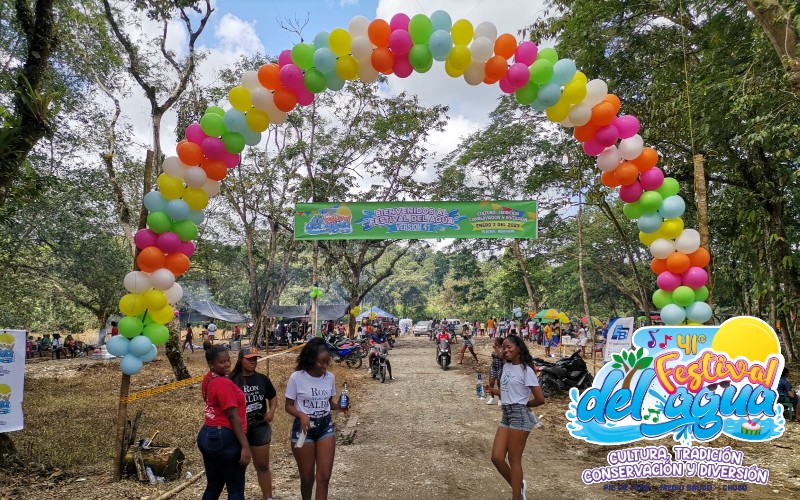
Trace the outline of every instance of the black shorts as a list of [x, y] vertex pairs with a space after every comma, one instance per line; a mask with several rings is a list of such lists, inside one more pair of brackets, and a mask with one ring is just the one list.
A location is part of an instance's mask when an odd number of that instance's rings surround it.
[[253, 423], [248, 422], [247, 439], [250, 446], [261, 446], [270, 444], [272, 437], [272, 430], [270, 422], [263, 422]]

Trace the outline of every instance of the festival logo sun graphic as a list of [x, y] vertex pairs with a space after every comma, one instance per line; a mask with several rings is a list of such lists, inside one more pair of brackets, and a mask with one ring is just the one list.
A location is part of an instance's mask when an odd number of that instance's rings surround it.
[[0, 363], [13, 363], [15, 358], [14, 359], [15, 338], [13, 334], [7, 333], [0, 333]]
[[642, 327], [634, 333], [631, 349], [622, 351], [598, 371], [592, 387], [580, 394], [576, 388], [571, 389], [567, 428], [573, 437], [595, 444], [616, 445], [671, 437], [678, 443], [670, 453], [666, 446], [652, 446], [615, 450], [608, 454], [608, 466], [584, 470], [582, 478], [586, 484], [655, 477], [722, 479], [746, 483], [767, 484], [770, 472], [755, 465], [742, 464], [743, 454], [729, 447], [719, 448], [691, 445], [696, 442], [707, 443], [723, 435], [742, 441], [765, 442], [782, 436], [785, 428], [782, 405], [778, 403], [777, 385], [785, 363], [777, 336], [768, 324], [755, 317], [735, 317], [718, 326]]

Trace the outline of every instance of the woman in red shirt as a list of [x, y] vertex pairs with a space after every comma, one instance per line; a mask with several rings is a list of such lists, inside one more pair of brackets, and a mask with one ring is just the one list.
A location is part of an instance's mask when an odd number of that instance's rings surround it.
[[203, 458], [207, 479], [207, 485], [202, 500], [218, 500], [224, 487], [227, 487], [229, 500], [244, 500], [245, 470], [251, 459], [251, 452], [246, 435], [247, 425], [245, 396], [241, 389], [228, 378], [231, 366], [230, 356], [227, 349], [219, 344], [206, 350], [206, 358], [209, 368], [209, 372], [202, 381], [201, 390], [205, 403], [205, 422], [198, 435], [197, 442]]

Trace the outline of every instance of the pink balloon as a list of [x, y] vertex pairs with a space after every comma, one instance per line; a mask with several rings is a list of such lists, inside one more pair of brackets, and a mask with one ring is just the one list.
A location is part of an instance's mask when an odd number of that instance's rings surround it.
[[157, 245], [158, 234], [149, 229], [146, 228], [138, 230], [134, 237], [135, 245], [140, 249], [144, 249], [153, 246]]
[[591, 139], [593, 140], [588, 141], [583, 144], [583, 148], [585, 152], [588, 156], [597, 156], [604, 151], [607, 147], [600, 145], [595, 139]]
[[[224, 163], [228, 169], [236, 167], [240, 161], [240, 154], [233, 154], [225, 151], [225, 155], [221, 158]], [[184, 253], [186, 252], [181, 252]]]
[[413, 41], [409, 33], [403, 30], [396, 30], [391, 33], [389, 39], [389, 47], [396, 56], [401, 56], [408, 55], [413, 45]]
[[165, 232], [158, 236], [157, 246], [165, 253], [172, 253], [180, 250], [181, 240], [179, 236], [172, 232]]
[[185, 136], [186, 140], [196, 144], [201, 144], [204, 139], [208, 137], [202, 130], [202, 128], [199, 123], [193, 123], [186, 127]]
[[640, 181], [643, 188], [649, 191], [654, 191], [661, 187], [665, 177], [663, 171], [657, 167], [653, 167], [640, 174]]
[[193, 242], [189, 241], [185, 242], [181, 242], [179, 247], [178, 252], [190, 257], [194, 254], [196, 248]]
[[670, 292], [674, 291], [679, 285], [680, 287], [682, 281], [681, 276], [670, 271], [665, 271], [658, 275], [657, 280], [657, 284], [659, 288], [665, 291]]
[[408, 15], [402, 13], [398, 13], [393, 16], [389, 24], [392, 31], [399, 30], [403, 30], [407, 31], [410, 21], [410, 19]]
[[293, 63], [293, 61], [291, 57], [291, 50], [287, 49], [283, 51], [279, 54], [278, 61], [278, 65], [281, 67]]
[[619, 139], [626, 139], [632, 137], [638, 133], [640, 129], [640, 124], [638, 119], [632, 115], [617, 116], [611, 124], [616, 127], [619, 132]]
[[618, 130], [612, 125], [607, 125], [597, 129], [594, 140], [600, 144], [605, 147], [609, 147], [615, 144], [619, 136]]
[[413, 71], [413, 67], [411, 64], [407, 55], [399, 56], [401, 55], [395, 55], [395, 59], [393, 69], [394, 74], [400, 78], [405, 78], [409, 76]]
[[499, 86], [501, 90], [505, 93], [510, 94], [514, 92], [515, 92], [516, 88], [509, 80], [507, 75], [499, 81]]
[[287, 64], [281, 67], [279, 73], [279, 77], [284, 86], [295, 91], [299, 86], [303, 86], [304, 78], [302, 70], [297, 66], [293, 64]]
[[216, 160], [222, 159], [225, 153], [227, 153], [224, 144], [220, 138], [214, 137], [206, 137], [201, 144], [201, 148], [204, 155], [209, 159]]
[[522, 63], [518, 62], [511, 65], [507, 74], [507, 78], [510, 83], [515, 89], [519, 89], [527, 84], [530, 78], [530, 72], [528, 66]]
[[626, 186], [621, 187], [619, 191], [619, 196], [621, 200], [627, 203], [633, 203], [639, 200], [643, 192], [642, 186], [639, 181], [635, 181], [631, 184]]
[[314, 94], [310, 92], [302, 85], [295, 91], [297, 98], [297, 102], [302, 106], [307, 106], [311, 104], [314, 100]]
[[524, 64], [529, 67], [536, 60], [538, 53], [538, 48], [536, 44], [530, 41], [524, 41], [518, 45], [515, 55], [515, 62]]
[[708, 282], [708, 274], [703, 268], [697, 267], [690, 267], [687, 271], [682, 274], [682, 280], [683, 284], [692, 288], [695, 289], [702, 287]]

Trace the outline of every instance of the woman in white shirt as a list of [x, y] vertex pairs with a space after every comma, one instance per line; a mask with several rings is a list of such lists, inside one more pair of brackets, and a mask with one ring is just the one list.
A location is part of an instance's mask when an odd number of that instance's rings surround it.
[[520, 500], [526, 497], [526, 484], [523, 478], [522, 457], [530, 430], [536, 425], [536, 417], [528, 409], [544, 404], [544, 396], [533, 368], [533, 359], [523, 340], [517, 336], [510, 336], [503, 340], [503, 350], [506, 360], [500, 380], [500, 390], [486, 386], [486, 392], [493, 396], [500, 395], [502, 407], [502, 417], [494, 441], [492, 451], [492, 461], [499, 472], [512, 488], [512, 500]]

